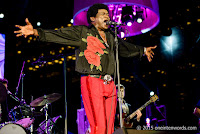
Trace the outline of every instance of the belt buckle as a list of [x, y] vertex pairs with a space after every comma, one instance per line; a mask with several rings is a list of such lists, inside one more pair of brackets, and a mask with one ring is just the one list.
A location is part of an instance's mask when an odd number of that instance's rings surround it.
[[105, 75], [103, 79], [104, 81], [104, 83], [105, 85], [110, 84], [113, 79], [111, 75]]

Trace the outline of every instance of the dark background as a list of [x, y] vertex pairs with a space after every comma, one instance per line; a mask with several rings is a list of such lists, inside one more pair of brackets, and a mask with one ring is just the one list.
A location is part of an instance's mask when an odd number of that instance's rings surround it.
[[[197, 126], [198, 119], [193, 114], [194, 107], [200, 98], [199, 85], [200, 80], [199, 75], [200, 66], [199, 63], [199, 48], [200, 42], [197, 41], [199, 37], [199, 28], [200, 22], [196, 20], [200, 18], [200, 0], [158, 0], [159, 4], [160, 18], [160, 23], [153, 29], [147, 33], [127, 38], [128, 42], [144, 46], [152, 46], [157, 45], [153, 61], [150, 64], [144, 56], [140, 61], [134, 58], [125, 59], [120, 57], [120, 70], [121, 82], [126, 88], [126, 100], [131, 106], [132, 112], [149, 100], [149, 91], [154, 91], [160, 98], [156, 104], [165, 105], [167, 110], [167, 120], [168, 126]], [[23, 61], [26, 61], [23, 69], [24, 77], [19, 86], [19, 90], [18, 97], [21, 98], [21, 92], [23, 88], [23, 94], [27, 104], [31, 103], [31, 96], [35, 99], [44, 95], [44, 94], [59, 93], [63, 95], [62, 98], [54, 102], [49, 108], [49, 112], [50, 116], [54, 117], [61, 114], [63, 118], [58, 120], [58, 125], [63, 131], [64, 125], [65, 112], [64, 101], [64, 83], [66, 82], [66, 87], [68, 118], [68, 132], [77, 133], [77, 126], [76, 122], [77, 116], [77, 109], [81, 109], [80, 80], [80, 75], [74, 71], [75, 61], [66, 57], [66, 80], [64, 78], [64, 65], [56, 63], [52, 65], [45, 64], [34, 71], [28, 68], [37, 65], [42, 65], [41, 61], [51, 61], [56, 59], [60, 60], [66, 56], [74, 55], [74, 49], [64, 46], [64, 50], [60, 54], [59, 51], [62, 46], [58, 44], [47, 44], [35, 41], [34, 37], [25, 39], [21, 37], [16, 38], [13, 31], [17, 30], [13, 25], [25, 25], [25, 18], [29, 18], [29, 20], [36, 29], [38, 20], [42, 23], [40, 27], [47, 29], [52, 29], [65, 27], [69, 24], [73, 16], [73, 1], [60, 0], [52, 1], [43, 0], [42, 2], [38, 0], [29, 0], [7, 1], [3, 0], [0, 5], [0, 12], [4, 12], [5, 16], [0, 22], [0, 33], [6, 34], [5, 65], [5, 77], [9, 82], [9, 90], [14, 93], [18, 83]], [[184, 43], [181, 52], [172, 59], [169, 57], [165, 57], [161, 49], [160, 37], [170, 35], [173, 27], [180, 29], [182, 31]], [[10, 109], [19, 104], [9, 98], [9, 105]], [[44, 116], [35, 119], [38, 124], [44, 120]], [[142, 123], [145, 123], [145, 109], [143, 109]], [[155, 117], [160, 115], [155, 112]], [[54, 56], [50, 51], [55, 52]], [[188, 20], [191, 24], [187, 25]], [[16, 53], [20, 50], [21, 54]]]

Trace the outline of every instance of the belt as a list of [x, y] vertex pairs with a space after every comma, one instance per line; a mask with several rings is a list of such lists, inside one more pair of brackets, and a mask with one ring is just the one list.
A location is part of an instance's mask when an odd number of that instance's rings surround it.
[[105, 77], [102, 75], [93, 75], [89, 74], [85, 74], [80, 76], [88, 76], [96, 78], [100, 78], [103, 79]]
[[100, 79], [104, 80], [104, 84], [109, 84], [113, 79], [111, 75], [94, 75], [90, 74], [88, 75], [80, 75], [83, 76], [88, 76], [96, 78], [100, 78]]

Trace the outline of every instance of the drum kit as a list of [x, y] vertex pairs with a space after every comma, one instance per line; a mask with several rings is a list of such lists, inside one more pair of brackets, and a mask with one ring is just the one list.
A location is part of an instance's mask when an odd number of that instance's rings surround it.
[[[18, 83], [15, 94], [14, 94], [7, 89], [3, 91], [7, 91], [7, 94], [19, 104], [9, 111], [8, 115], [10, 119], [8, 119], [9, 121], [0, 124], [0, 134], [51, 134], [53, 126], [56, 126], [55, 123], [57, 119], [62, 117], [60, 115], [53, 118], [51, 118], [48, 114], [48, 106], [52, 103], [56, 101], [61, 98], [62, 95], [58, 93], [54, 93], [47, 95], [42, 96], [34, 100], [28, 106], [23, 98], [23, 79], [25, 75], [23, 72], [25, 62], [24, 60], [22, 67]], [[36, 117], [41, 116], [45, 114], [45, 120], [41, 123], [40, 123], [38, 128], [36, 129], [33, 128], [34, 121], [37, 120]], [[22, 79], [21, 95], [21, 99], [20, 100], [17, 96], [18, 92], [18, 88]], [[37, 111], [35, 109], [38, 107], [42, 107], [39, 112], [35, 112]], [[4, 84], [3, 88], [7, 88]], [[4, 101], [2, 100], [0, 99], [0, 101]]]
[[[21, 99], [21, 100], [18, 98], [8, 90], [8, 94], [15, 100], [19, 103], [19, 105], [10, 110], [8, 115], [10, 119], [8, 122], [3, 122], [5, 123], [0, 124], [0, 134], [50, 134], [52, 133], [52, 129], [55, 124], [54, 124], [58, 118], [62, 118], [61, 117], [60, 115], [53, 118], [50, 118], [48, 115], [48, 106], [52, 103], [56, 101], [61, 98], [62, 95], [58, 93], [54, 93], [47, 95], [42, 96], [34, 100], [28, 106], [25, 101], [26, 100]], [[35, 120], [35, 117], [41, 116], [45, 115], [45, 120], [39, 124], [39, 126], [37, 129], [33, 130], [33, 124]], [[35, 109], [37, 107], [42, 107], [39, 112], [36, 112]]]

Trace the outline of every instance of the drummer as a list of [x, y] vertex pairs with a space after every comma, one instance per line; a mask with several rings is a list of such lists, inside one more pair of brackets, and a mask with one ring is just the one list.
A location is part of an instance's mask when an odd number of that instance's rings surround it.
[[0, 122], [2, 123], [8, 120], [8, 112], [7, 97], [7, 90], [8, 80], [6, 79], [0, 78]]

